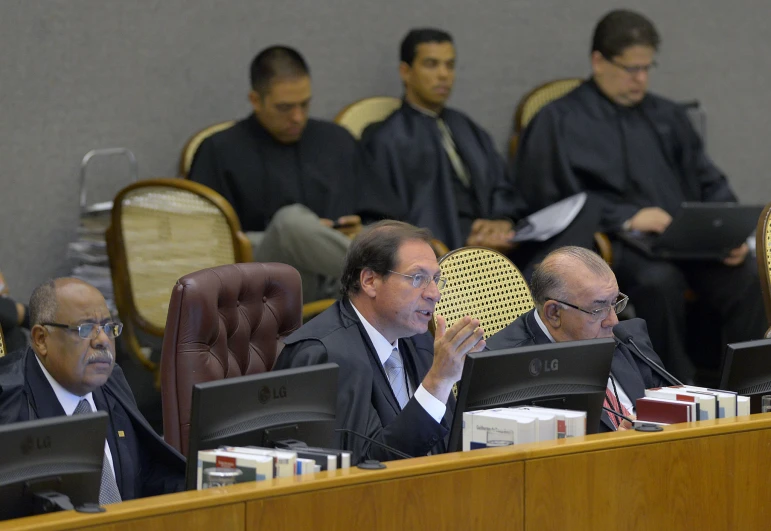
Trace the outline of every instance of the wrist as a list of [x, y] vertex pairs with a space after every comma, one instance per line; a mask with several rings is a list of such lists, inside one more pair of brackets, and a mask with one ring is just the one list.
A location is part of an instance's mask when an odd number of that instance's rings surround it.
[[632, 218], [630, 218], [623, 222], [621, 227], [623, 232], [627, 232], [632, 230]]

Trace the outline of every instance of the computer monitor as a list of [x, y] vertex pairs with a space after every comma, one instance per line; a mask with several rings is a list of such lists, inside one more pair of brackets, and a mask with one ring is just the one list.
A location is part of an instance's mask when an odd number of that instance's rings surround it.
[[276, 371], [196, 384], [193, 389], [190, 433], [188, 451], [186, 483], [189, 490], [196, 489], [197, 455], [199, 450], [214, 449], [222, 445], [272, 447], [278, 440], [295, 439], [316, 447], [335, 447], [337, 438], [335, 432], [338, 372], [338, 365], [331, 363]]
[[720, 388], [738, 393], [750, 397], [750, 410], [752, 414], [761, 412], [761, 402], [760, 397], [765, 394], [771, 394], [771, 338], [731, 344], [727, 345]]
[[555, 343], [467, 354], [459, 387], [453, 423], [450, 434], [449, 451], [460, 451], [462, 446], [462, 418], [465, 411], [526, 405], [587, 411], [587, 433], [596, 433], [599, 428], [600, 420], [615, 344], [612, 338]]
[[[98, 504], [108, 420], [107, 412], [56, 417], [22, 422], [0, 426], [0, 520], [22, 517], [69, 508], [67, 502], [76, 507], [89, 503]], [[53, 492], [70, 498], [57, 505], [49, 501], [52, 497], [40, 497], [45, 492]]]

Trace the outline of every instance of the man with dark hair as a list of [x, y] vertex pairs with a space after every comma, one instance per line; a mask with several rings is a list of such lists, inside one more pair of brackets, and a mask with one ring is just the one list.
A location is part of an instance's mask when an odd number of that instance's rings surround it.
[[233, 206], [252, 243], [254, 260], [287, 263], [297, 268], [303, 277], [303, 296], [305, 301], [326, 297], [338, 290], [328, 279], [338, 276], [351, 236], [361, 229], [362, 223], [388, 217], [401, 217], [401, 205], [387, 186], [378, 187], [364, 154], [347, 130], [334, 124], [309, 118], [311, 82], [308, 66], [300, 54], [289, 47], [273, 46], [262, 51], [253, 60], [250, 71], [252, 89], [248, 95], [254, 112], [230, 128], [205, 139], [196, 153], [190, 173], [190, 179], [206, 185], [223, 195]]
[[[618, 326], [630, 333], [641, 350], [651, 359], [661, 366], [661, 361], [654, 351], [647, 333], [646, 322], [641, 319], [629, 319], [620, 324], [616, 315], [626, 308], [628, 297], [620, 292], [613, 272], [600, 256], [586, 248], [570, 246], [551, 251], [534, 270], [531, 281], [531, 290], [536, 307], [487, 340], [489, 349], [503, 349], [560, 342], [613, 337], [613, 329]], [[625, 416], [634, 416], [636, 400], [644, 395], [646, 388], [668, 385], [663, 378], [637, 356], [624, 343], [618, 343], [613, 356], [604, 406]], [[600, 431], [622, 430], [631, 427], [627, 422], [603, 410]]]
[[[598, 205], [599, 225], [590, 228], [614, 235], [624, 231], [662, 233], [684, 202], [732, 202], [737, 201], [724, 176], [705, 154], [703, 144], [682, 107], [648, 91], [649, 72], [656, 66], [654, 59], [661, 40], [652, 23], [642, 15], [619, 9], [608, 14], [596, 25], [591, 52], [592, 77], [564, 97], [544, 107], [525, 129], [513, 166], [519, 194], [516, 215], [525, 215], [573, 194], [586, 190]], [[636, 314], [647, 320], [654, 345], [681, 380], [693, 378], [693, 369], [686, 349], [686, 293], [690, 287], [698, 296], [698, 303], [719, 318], [723, 326], [723, 343], [762, 338], [765, 322], [756, 267], [752, 260], [745, 260], [749, 248], [741, 244], [722, 261], [658, 261], [615, 239], [613, 246], [613, 269], [634, 300]]]
[[[273, 369], [281, 369], [333, 362], [340, 367], [336, 427], [350, 430], [412, 456], [443, 452], [446, 447], [444, 439], [451, 424], [454, 402], [451, 392], [454, 382], [459, 381], [466, 353], [483, 350], [485, 343], [478, 320], [466, 316], [447, 330], [444, 318], [438, 315], [435, 339], [427, 331], [444, 282], [430, 242], [431, 232], [397, 221], [381, 221], [367, 228], [353, 241], [346, 257], [342, 279], [344, 298], [288, 337]], [[342, 437], [339, 447], [352, 450], [354, 462], [369, 458], [384, 460], [398, 458], [395, 454], [358, 436]]]
[[26, 347], [27, 342], [27, 338], [23, 329], [29, 329], [29, 313], [27, 307], [10, 296], [9, 289], [1, 272], [0, 273], [0, 325], [4, 338], [7, 352], [12, 352], [18, 349]]
[[452, 249], [466, 245], [484, 245], [506, 251], [511, 249], [512, 224], [509, 220], [512, 190], [503, 158], [497, 153], [490, 135], [464, 114], [445, 106], [451, 92], [455, 77], [456, 55], [452, 37], [444, 31], [433, 29], [413, 29], [402, 40], [399, 73], [405, 89], [403, 105], [384, 121], [366, 128], [361, 141], [372, 155], [382, 180], [393, 189], [408, 209], [406, 220], [418, 226], [425, 227]]
[[155, 433], [139, 411], [130, 388], [115, 360], [115, 339], [122, 331], [122, 324], [113, 322], [102, 294], [91, 285], [75, 278], [61, 278], [44, 283], [33, 292], [30, 300], [31, 346], [0, 359], [0, 424], [91, 412], [96, 410], [109, 412], [109, 421], [99, 502], [105, 504], [184, 490], [185, 459]]

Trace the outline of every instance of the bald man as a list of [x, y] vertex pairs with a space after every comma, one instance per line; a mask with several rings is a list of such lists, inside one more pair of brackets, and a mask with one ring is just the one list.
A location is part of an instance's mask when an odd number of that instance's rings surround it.
[[[618, 326], [634, 338], [635, 342], [645, 355], [661, 366], [661, 359], [654, 351], [649, 338], [645, 321], [641, 319], [630, 319], [620, 324], [617, 316], [627, 305], [628, 297], [620, 292], [614, 273], [603, 259], [590, 250], [579, 247], [562, 247], [548, 254], [535, 269], [531, 281], [531, 290], [536, 307], [520, 317], [507, 327], [488, 339], [487, 346], [492, 350], [561, 342], [614, 337], [613, 329]], [[622, 415], [633, 418], [635, 413], [635, 401], [646, 393], [644, 389], [668, 384], [662, 377], [631, 352], [625, 344], [617, 343], [612, 362], [606, 393], [605, 406]], [[627, 429], [631, 426], [620, 418], [603, 410], [600, 431], [611, 431]]]
[[30, 300], [31, 346], [0, 359], [0, 425], [98, 410], [109, 412], [109, 422], [105, 445], [104, 470], [99, 502], [104, 504], [184, 490], [185, 459], [157, 435], [139, 411], [130, 388], [120, 368], [115, 363], [115, 338], [122, 332], [122, 324], [113, 320], [101, 293], [91, 285], [75, 278], [62, 278], [46, 282], [34, 290]]

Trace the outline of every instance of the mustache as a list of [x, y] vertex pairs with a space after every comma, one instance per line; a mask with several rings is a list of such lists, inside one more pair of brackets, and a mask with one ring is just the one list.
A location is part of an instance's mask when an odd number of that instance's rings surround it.
[[86, 361], [87, 364], [93, 363], [97, 363], [101, 362], [112, 363], [115, 358], [114, 353], [109, 349], [96, 349], [94, 353], [90, 355]]

